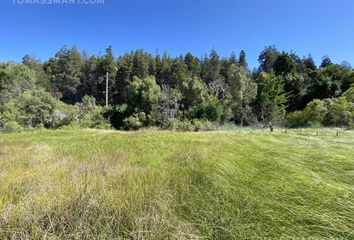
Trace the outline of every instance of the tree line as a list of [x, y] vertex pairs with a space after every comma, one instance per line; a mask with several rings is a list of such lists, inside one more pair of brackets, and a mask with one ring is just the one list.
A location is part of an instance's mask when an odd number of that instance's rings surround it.
[[[234, 52], [228, 57], [220, 57], [214, 49], [207, 55], [198, 58], [191, 53], [172, 58], [166, 51], [161, 55], [148, 53], [141, 49], [127, 53], [115, 58], [112, 47], [108, 47], [103, 55], [88, 55], [86, 51], [81, 52], [75, 47], [69, 48], [65, 46], [53, 56], [43, 63], [31, 55], [24, 56], [21, 65], [10, 62], [0, 64], [0, 130], [7, 131], [40, 127], [53, 128], [72, 126], [100, 128], [133, 129], [156, 126], [166, 129], [191, 130], [211, 130], [227, 122], [232, 122], [240, 126], [272, 123], [292, 127], [317, 126], [330, 126], [353, 127], [354, 113], [354, 71], [346, 61], [340, 64], [333, 63], [327, 55], [317, 67], [311, 55], [301, 58], [293, 52], [281, 52], [273, 46], [266, 47], [259, 56], [259, 67], [251, 70], [248, 66], [245, 52], [241, 51], [237, 56]], [[108, 76], [108, 94], [109, 106], [105, 108], [106, 96], [106, 76]]]

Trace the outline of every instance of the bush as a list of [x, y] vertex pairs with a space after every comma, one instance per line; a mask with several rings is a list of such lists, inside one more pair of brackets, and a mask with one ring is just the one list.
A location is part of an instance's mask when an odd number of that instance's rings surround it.
[[23, 131], [23, 127], [21, 126], [16, 122], [10, 121], [12, 122], [8, 122], [4, 124], [2, 131], [4, 133], [15, 133]]
[[42, 91], [36, 91], [34, 92], [26, 91], [18, 97], [5, 104], [3, 108], [3, 116], [2, 121], [9, 122], [15, 122], [24, 128], [30, 128], [28, 129], [36, 128], [39, 126], [44, 126], [47, 128], [58, 128], [63, 126], [68, 125], [75, 120], [75, 111], [73, 106], [67, 105], [52, 97], [49, 93]]
[[125, 119], [124, 120], [124, 128], [128, 130], [137, 130], [145, 126], [146, 116], [144, 112], [140, 112], [140, 113], [133, 114], [133, 115]]
[[223, 110], [222, 103], [215, 97], [210, 97], [209, 101], [206, 102], [203, 107], [204, 109], [204, 117], [209, 120], [212, 121], [220, 121], [221, 117], [222, 113], [223, 115]]
[[328, 111], [324, 118], [324, 124], [328, 126], [345, 127], [353, 127], [354, 115], [354, 104], [350, 102], [349, 103], [345, 97], [338, 97], [340, 98], [332, 99], [328, 99], [326, 100], [327, 104], [327, 107]]
[[308, 104], [304, 111], [296, 111], [288, 114], [286, 118], [286, 122], [288, 127], [296, 127], [315, 126], [319, 126], [323, 125], [328, 126], [344, 127], [348, 127], [352, 128], [354, 125], [354, 103], [350, 102], [346, 97], [342, 96], [337, 98], [332, 99], [318, 100], [319, 99], [314, 100]]
[[348, 101], [354, 103], [354, 84], [342, 95], [346, 97]]
[[211, 122], [207, 120], [199, 119], [187, 120], [189, 119], [185, 119], [183, 120], [174, 120], [171, 127], [172, 130], [183, 131], [210, 131], [215, 130], [219, 128], [219, 125], [215, 123]]
[[175, 119], [179, 119], [182, 114], [180, 110], [179, 111], [180, 106], [179, 102], [181, 98], [181, 93], [177, 90], [173, 90], [169, 87], [167, 86], [163, 86], [162, 89], [158, 104], [154, 106], [152, 111], [150, 115], [155, 121], [156, 124], [160, 127], [164, 129], [168, 129], [171, 128], [172, 124]]
[[291, 128], [302, 127], [308, 126], [308, 121], [303, 112], [304, 111], [296, 111], [289, 113], [286, 117], [286, 126]]
[[96, 105], [96, 100], [94, 97], [90, 96], [84, 96], [81, 103], [76, 103], [77, 111], [76, 115], [78, 116], [79, 124], [80, 127], [88, 128], [105, 129], [110, 129], [112, 125], [108, 122], [110, 121], [103, 116], [106, 114], [106, 110], [104, 107]]
[[207, 120], [200, 119], [196, 119], [192, 121], [192, 123], [195, 127], [195, 131], [210, 131], [217, 130], [219, 127], [219, 125], [214, 123]]
[[183, 120], [179, 120], [175, 119], [172, 123], [171, 129], [179, 131], [194, 131], [195, 129], [195, 127], [190, 120], [185, 119]]
[[304, 111], [304, 117], [310, 124], [311, 125], [317, 125], [323, 123], [324, 118], [328, 111], [325, 101], [319, 100], [320, 99], [316, 99], [307, 104], [307, 105]]

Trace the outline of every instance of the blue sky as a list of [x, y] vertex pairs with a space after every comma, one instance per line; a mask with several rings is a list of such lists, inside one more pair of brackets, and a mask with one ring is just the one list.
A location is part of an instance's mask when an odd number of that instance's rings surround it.
[[12, 60], [19, 62], [26, 53], [33, 54], [44, 60], [54, 55], [64, 44], [70, 46], [75, 44], [81, 49], [87, 49], [90, 54], [97, 54], [104, 51], [108, 45], [112, 45], [116, 55], [139, 48], [144, 48], [147, 52], [155, 53], [157, 48], [161, 54], [165, 49], [173, 56], [190, 52], [198, 56], [208, 53], [214, 47], [221, 56], [229, 56], [232, 51], [239, 52], [242, 48], [246, 51], [248, 61], [251, 67], [258, 66], [258, 55], [266, 45], [275, 45], [279, 50], [294, 51], [301, 56], [311, 53], [318, 65], [323, 55], [327, 54], [335, 62], [341, 63], [344, 59], [354, 66], [354, 0], [249, 0], [245, 1], [233, 0], [131, 0], [105, 0], [104, 5], [26, 5], [14, 4], [12, 0], [0, 0], [0, 7], [0, 61]]

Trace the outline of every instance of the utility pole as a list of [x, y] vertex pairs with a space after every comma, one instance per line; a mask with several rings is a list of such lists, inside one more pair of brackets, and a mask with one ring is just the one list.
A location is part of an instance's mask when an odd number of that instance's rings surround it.
[[106, 76], [106, 107], [108, 107], [108, 90], [109, 78], [109, 74], [107, 71]]

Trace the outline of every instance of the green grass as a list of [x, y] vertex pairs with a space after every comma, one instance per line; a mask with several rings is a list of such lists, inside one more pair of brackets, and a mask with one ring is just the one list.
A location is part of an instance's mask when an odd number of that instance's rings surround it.
[[0, 135], [0, 239], [260, 239], [354, 239], [354, 131], [342, 131], [338, 137], [335, 130], [325, 129], [317, 130], [307, 129], [301, 132], [297, 129], [286, 133], [279, 130], [273, 134], [256, 130], [183, 133], [156, 131], [124, 132], [89, 130], [62, 130]]

